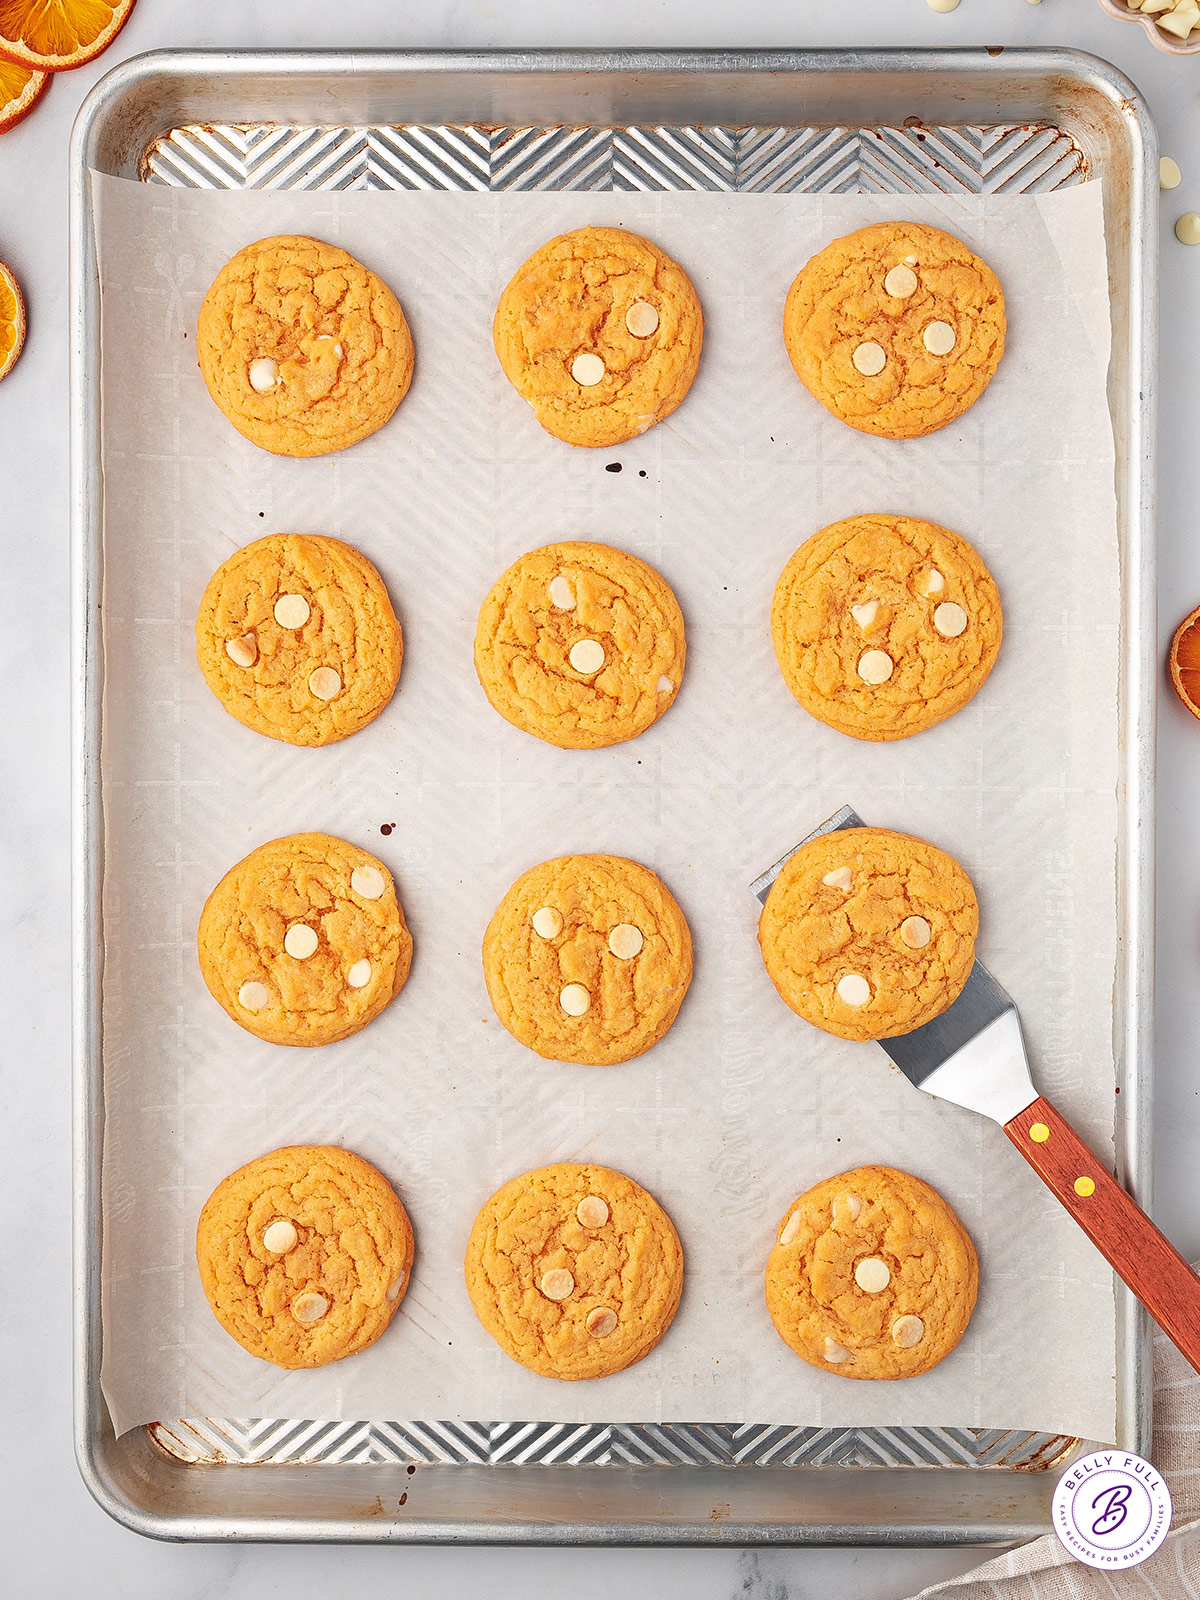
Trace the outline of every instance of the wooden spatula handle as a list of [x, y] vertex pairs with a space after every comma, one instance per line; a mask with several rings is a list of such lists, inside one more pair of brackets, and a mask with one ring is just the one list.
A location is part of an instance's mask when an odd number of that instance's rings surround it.
[[1004, 1131], [1190, 1363], [1200, 1372], [1200, 1278], [1048, 1100], [1039, 1098], [1005, 1125]]

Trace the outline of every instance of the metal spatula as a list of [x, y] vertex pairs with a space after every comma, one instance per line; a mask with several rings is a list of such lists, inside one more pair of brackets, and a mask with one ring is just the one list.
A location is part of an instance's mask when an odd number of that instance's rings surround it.
[[[1018, 1014], [1012, 1000], [977, 959], [961, 995], [940, 1017], [905, 1035], [877, 1041], [916, 1088], [993, 1118], [1192, 1365], [1200, 1371], [1200, 1278], [1053, 1106], [1032, 1085]], [[750, 887], [763, 904], [785, 862], [809, 840], [835, 830], [864, 826], [852, 808], [844, 807], [768, 869]]]

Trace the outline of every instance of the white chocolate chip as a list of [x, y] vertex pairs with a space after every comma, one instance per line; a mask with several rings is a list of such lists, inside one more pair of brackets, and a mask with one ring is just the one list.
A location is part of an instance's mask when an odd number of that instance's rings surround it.
[[846, 973], [839, 979], [836, 988], [837, 997], [844, 1003], [855, 1008], [863, 1006], [870, 998], [871, 991], [868, 981], [858, 973]]
[[944, 356], [952, 351], [956, 343], [956, 333], [951, 325], [943, 321], [935, 320], [927, 325], [922, 336], [924, 345], [928, 352], [936, 356]]
[[243, 984], [238, 991], [238, 1002], [245, 1009], [252, 1012], [257, 1012], [263, 1009], [270, 1001], [270, 991], [261, 982], [250, 981]]
[[917, 276], [907, 264], [898, 264], [889, 271], [884, 281], [884, 288], [888, 295], [897, 298], [908, 298], [915, 292], [918, 286]]
[[576, 1209], [576, 1215], [580, 1224], [586, 1228], [593, 1229], [603, 1226], [608, 1220], [610, 1213], [608, 1204], [602, 1197], [591, 1195], [583, 1197]]
[[324, 1295], [314, 1292], [308, 1292], [298, 1296], [292, 1306], [292, 1314], [297, 1321], [303, 1324], [309, 1324], [320, 1320], [329, 1310], [329, 1302]]
[[603, 667], [605, 662], [605, 653], [602, 645], [594, 639], [580, 639], [571, 647], [568, 658], [572, 667], [582, 675], [593, 675]]
[[924, 917], [914, 915], [903, 919], [900, 928], [900, 937], [907, 946], [914, 949], [923, 948], [928, 945], [931, 935], [930, 925]]
[[826, 1337], [824, 1345], [824, 1360], [830, 1364], [840, 1364], [850, 1359], [851, 1352], [838, 1342], [830, 1337]]
[[658, 310], [647, 301], [636, 301], [627, 310], [625, 318], [626, 326], [630, 334], [639, 339], [647, 338], [657, 330], [660, 320]]
[[852, 605], [850, 609], [853, 619], [862, 630], [867, 630], [874, 621], [878, 611], [878, 600], [872, 599], [860, 604]]
[[1172, 158], [1165, 156], [1160, 158], [1160, 189], [1165, 190], [1172, 190], [1178, 186], [1182, 179], [1182, 173], [1180, 167]]
[[1190, 212], [1181, 216], [1176, 223], [1174, 231], [1178, 240], [1185, 245], [1195, 245], [1200, 244], [1200, 213]]
[[553, 939], [561, 932], [563, 925], [563, 917], [557, 909], [544, 905], [534, 912], [531, 920], [534, 931], [539, 937], [545, 940]]
[[340, 674], [334, 669], [327, 667], [320, 667], [311, 673], [308, 680], [308, 687], [314, 697], [326, 702], [331, 701], [342, 689], [342, 680]]
[[588, 1315], [586, 1319], [587, 1331], [596, 1338], [603, 1338], [608, 1336], [617, 1328], [618, 1320], [616, 1313], [609, 1307], [595, 1307]]
[[913, 266], [917, 265], [918, 257], [910, 254], [903, 258], [906, 264]]
[[263, 1248], [274, 1254], [284, 1254], [293, 1248], [298, 1239], [298, 1233], [291, 1221], [284, 1219], [277, 1219], [264, 1230], [262, 1237]]
[[313, 928], [303, 923], [294, 923], [287, 929], [284, 940], [285, 951], [295, 959], [304, 960], [314, 954], [318, 946], [318, 936]]
[[1156, 17], [1156, 24], [1165, 31], [1182, 40], [1187, 40], [1192, 31], [1200, 22], [1200, 7], [1192, 6], [1177, 6], [1170, 13]]
[[402, 1274], [393, 1280], [389, 1285], [386, 1291], [386, 1297], [389, 1302], [394, 1302], [399, 1298], [406, 1281], [405, 1275]]
[[571, 610], [575, 608], [576, 601], [573, 589], [568, 579], [561, 575], [556, 575], [549, 584], [549, 595], [552, 605], [556, 608], [562, 610]]
[[672, 679], [665, 675], [661, 675], [658, 680], [656, 687], [657, 693], [662, 694], [672, 693], [674, 686]]
[[935, 568], [931, 568], [918, 585], [921, 593], [927, 597], [933, 596], [942, 593], [945, 587], [945, 581], [943, 575]]
[[376, 900], [382, 897], [386, 887], [384, 876], [378, 869], [372, 866], [358, 866], [352, 872], [350, 881], [352, 890], [366, 900]]
[[295, 594], [286, 594], [279, 597], [274, 606], [273, 613], [276, 622], [282, 627], [290, 629], [298, 629], [308, 621], [310, 616], [310, 607], [308, 602], [303, 596]]
[[873, 341], [864, 341], [853, 351], [852, 360], [855, 367], [863, 376], [874, 376], [881, 372], [886, 364], [886, 353], [880, 345]]
[[893, 669], [893, 660], [885, 651], [875, 649], [866, 651], [859, 660], [857, 670], [859, 677], [865, 682], [874, 686], [884, 683], [891, 677]]
[[855, 1266], [855, 1280], [859, 1288], [867, 1293], [874, 1294], [882, 1292], [890, 1284], [891, 1273], [886, 1263], [878, 1257], [872, 1256], [863, 1258]]
[[853, 877], [851, 870], [847, 867], [839, 867], [824, 875], [822, 881], [825, 885], [845, 891], [849, 891], [852, 885]]
[[623, 923], [615, 926], [610, 933], [608, 940], [608, 946], [612, 954], [622, 960], [630, 960], [641, 951], [644, 941], [642, 931], [634, 925]]
[[595, 353], [582, 353], [574, 358], [571, 369], [573, 378], [582, 387], [591, 387], [601, 382], [606, 373], [605, 362]]
[[953, 11], [959, 5], [959, 0], [925, 0], [930, 9], [938, 13], [945, 14]]
[[933, 620], [935, 628], [945, 637], [957, 637], [965, 631], [968, 621], [967, 613], [961, 606], [952, 602], [944, 602], [935, 609]]
[[371, 962], [364, 957], [351, 965], [346, 975], [347, 986], [353, 989], [362, 989], [369, 983], [371, 976]]
[[891, 1337], [898, 1347], [905, 1349], [915, 1346], [923, 1337], [925, 1329], [922, 1319], [915, 1315], [905, 1315], [898, 1318], [891, 1326]]
[[239, 667], [248, 668], [254, 665], [258, 657], [258, 649], [256, 637], [253, 633], [247, 633], [242, 636], [227, 641], [225, 647], [227, 656]]
[[560, 1006], [563, 1011], [574, 1018], [583, 1017], [590, 1007], [591, 998], [586, 988], [578, 983], [572, 983], [565, 986], [560, 993]]
[[839, 1208], [845, 1211], [850, 1222], [856, 1221], [861, 1211], [861, 1198], [853, 1192], [845, 1192], [836, 1196], [831, 1207], [831, 1220], [836, 1223], [838, 1216]]
[[259, 392], [271, 391], [279, 382], [277, 365], [273, 359], [260, 356], [249, 363], [248, 376], [252, 388]]
[[803, 1212], [798, 1206], [788, 1219], [781, 1231], [778, 1238], [778, 1245], [785, 1246], [790, 1244], [799, 1233], [803, 1224]]
[[565, 1300], [573, 1292], [575, 1284], [572, 1274], [566, 1269], [559, 1268], [547, 1271], [540, 1280], [541, 1291], [546, 1298], [558, 1302]]

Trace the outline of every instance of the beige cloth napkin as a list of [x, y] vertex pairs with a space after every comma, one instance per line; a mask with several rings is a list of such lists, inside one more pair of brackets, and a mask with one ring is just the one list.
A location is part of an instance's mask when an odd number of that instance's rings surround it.
[[954, 1580], [925, 1589], [915, 1600], [939, 1595], [954, 1600], [1108, 1600], [1200, 1600], [1200, 1377], [1166, 1336], [1157, 1332], [1154, 1341], [1154, 1419], [1152, 1459], [1167, 1481], [1173, 1500], [1172, 1530], [1157, 1551], [1141, 1566], [1111, 1573], [1086, 1567], [1069, 1554], [1052, 1533], [1019, 1547]]

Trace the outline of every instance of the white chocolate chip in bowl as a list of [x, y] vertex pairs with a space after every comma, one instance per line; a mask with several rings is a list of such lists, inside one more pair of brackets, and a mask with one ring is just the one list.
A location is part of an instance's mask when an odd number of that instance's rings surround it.
[[551, 603], [557, 610], [574, 610], [576, 603], [575, 595], [569, 580], [561, 574], [555, 576], [548, 585], [548, 590]]
[[929, 323], [924, 330], [922, 336], [923, 344], [929, 353], [936, 356], [946, 356], [954, 349], [957, 339], [954, 328], [949, 324], [939, 319]]
[[591, 387], [601, 383], [606, 373], [605, 362], [595, 353], [585, 352], [576, 356], [572, 362], [571, 373], [576, 382], [582, 387]]
[[602, 1227], [608, 1220], [610, 1212], [607, 1202], [601, 1196], [589, 1195], [580, 1200], [576, 1208], [576, 1215], [581, 1226], [591, 1229]]
[[327, 667], [319, 667], [311, 673], [308, 680], [308, 688], [314, 697], [324, 702], [332, 701], [342, 690], [342, 680], [340, 674], [334, 669]]
[[902, 1349], [911, 1348], [921, 1341], [925, 1331], [925, 1325], [920, 1317], [912, 1314], [898, 1317], [891, 1327], [891, 1336], [895, 1344]]
[[573, 669], [586, 677], [598, 672], [605, 664], [605, 654], [603, 646], [595, 639], [580, 639], [570, 648], [568, 659]]
[[248, 379], [251, 386], [256, 392], [268, 392], [273, 389], [282, 381], [279, 377], [277, 365], [273, 359], [259, 356], [250, 362], [248, 368]]
[[298, 1233], [292, 1222], [286, 1219], [278, 1218], [265, 1229], [262, 1236], [262, 1245], [268, 1252], [279, 1255], [285, 1254], [294, 1247], [298, 1239]]
[[875, 376], [883, 370], [886, 364], [886, 352], [876, 341], [865, 341], [856, 347], [852, 354], [853, 365], [864, 376]]
[[850, 868], [842, 866], [833, 870], [823, 876], [822, 883], [828, 886], [844, 891], [850, 891], [853, 881], [853, 875]]
[[879, 1257], [871, 1256], [860, 1259], [855, 1268], [855, 1280], [859, 1288], [866, 1293], [874, 1294], [879, 1293], [886, 1289], [891, 1280], [891, 1273], [886, 1263]]
[[884, 282], [885, 291], [891, 297], [904, 299], [910, 297], [918, 288], [918, 277], [909, 265], [901, 263], [893, 266], [886, 276]]
[[297, 1321], [303, 1324], [310, 1324], [318, 1321], [329, 1311], [329, 1302], [324, 1295], [314, 1292], [307, 1292], [298, 1296], [292, 1304], [292, 1314]]
[[371, 964], [368, 959], [364, 958], [353, 963], [347, 972], [346, 977], [347, 986], [353, 989], [362, 989], [370, 982], [371, 974]]
[[778, 1237], [778, 1245], [785, 1246], [790, 1244], [799, 1233], [803, 1224], [803, 1214], [801, 1209], [797, 1207], [785, 1224]]
[[276, 622], [282, 627], [289, 629], [300, 629], [309, 619], [312, 610], [304, 596], [296, 594], [283, 594], [275, 602], [273, 613]]
[[591, 1004], [591, 997], [586, 988], [578, 983], [570, 983], [563, 988], [559, 997], [560, 1007], [567, 1015], [578, 1018], [586, 1014]]
[[308, 959], [316, 952], [318, 945], [318, 936], [315, 930], [305, 923], [294, 923], [286, 931], [284, 941], [284, 950], [295, 959], [302, 960]]
[[386, 887], [386, 882], [382, 873], [374, 866], [359, 866], [353, 869], [350, 882], [352, 890], [366, 900], [376, 900], [382, 897]]
[[845, 1004], [858, 1009], [867, 1003], [871, 995], [870, 985], [866, 978], [856, 973], [846, 973], [838, 981], [836, 987], [837, 996]]
[[568, 1298], [575, 1288], [575, 1282], [571, 1273], [565, 1269], [549, 1269], [542, 1277], [540, 1281], [541, 1292], [546, 1298], [559, 1303]]
[[953, 602], [944, 602], [936, 607], [933, 618], [934, 626], [939, 633], [948, 638], [959, 637], [965, 630], [968, 623], [968, 616], [964, 608]]
[[618, 1324], [617, 1314], [610, 1307], [595, 1307], [588, 1314], [586, 1321], [587, 1330], [593, 1337], [604, 1338], [614, 1332]]
[[614, 926], [608, 938], [608, 947], [612, 954], [622, 960], [629, 960], [638, 955], [643, 947], [644, 940], [642, 932], [635, 925], [625, 923]]
[[628, 309], [625, 316], [625, 323], [630, 335], [640, 339], [648, 338], [657, 331], [660, 319], [657, 309], [651, 304], [642, 299], [633, 303]]
[[878, 611], [878, 600], [872, 599], [859, 604], [855, 604], [850, 607], [851, 614], [858, 627], [865, 631], [873, 624]]
[[226, 654], [238, 667], [248, 668], [254, 665], [258, 658], [258, 647], [256, 637], [251, 631], [239, 637], [228, 640], [225, 645]]
[[563, 917], [556, 908], [544, 906], [537, 909], [532, 915], [531, 922], [534, 931], [542, 940], [549, 940], [558, 936], [563, 927]]
[[851, 1353], [845, 1346], [830, 1337], [825, 1337], [823, 1354], [825, 1361], [830, 1364], [840, 1364], [850, 1359]]
[[865, 652], [859, 659], [857, 666], [858, 676], [867, 684], [877, 686], [889, 680], [892, 675], [894, 664], [891, 657], [885, 651], [874, 649]]
[[265, 985], [257, 981], [249, 981], [241, 985], [238, 992], [238, 1003], [245, 1009], [252, 1012], [257, 1012], [263, 1009], [270, 1001], [270, 992]]

